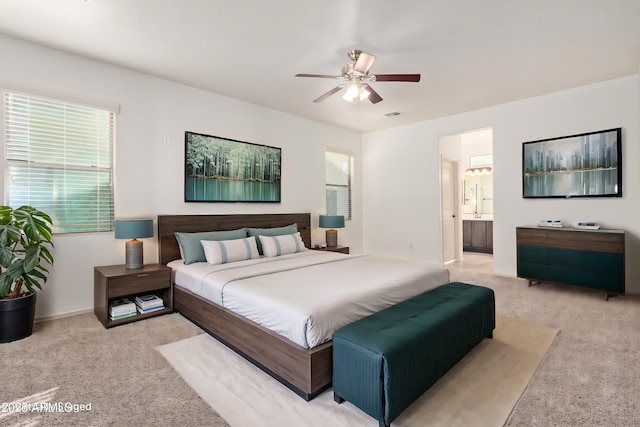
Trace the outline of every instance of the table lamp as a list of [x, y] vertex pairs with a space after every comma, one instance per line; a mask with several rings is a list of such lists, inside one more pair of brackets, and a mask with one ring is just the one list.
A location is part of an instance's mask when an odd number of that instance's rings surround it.
[[149, 219], [133, 219], [129, 220], [115, 220], [115, 239], [133, 239], [126, 242], [126, 269], [138, 269], [143, 267], [143, 242], [136, 239], [143, 238], [153, 237], [153, 220]]
[[329, 228], [326, 231], [326, 243], [327, 247], [333, 247], [337, 246], [337, 230], [334, 228], [344, 228], [345, 224], [344, 215], [319, 215], [319, 228]]

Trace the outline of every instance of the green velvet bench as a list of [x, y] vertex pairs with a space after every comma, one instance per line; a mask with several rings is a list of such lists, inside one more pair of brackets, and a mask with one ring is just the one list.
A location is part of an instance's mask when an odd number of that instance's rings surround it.
[[335, 401], [340, 403], [346, 400], [377, 420], [381, 426], [387, 426], [473, 348], [485, 338], [492, 338], [495, 327], [495, 303], [493, 289], [457, 282], [453, 282], [439, 287], [343, 327], [333, 334], [333, 388]]

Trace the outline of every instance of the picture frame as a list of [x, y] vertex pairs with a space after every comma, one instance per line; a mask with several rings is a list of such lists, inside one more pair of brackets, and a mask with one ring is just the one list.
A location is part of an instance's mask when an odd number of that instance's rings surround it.
[[279, 203], [281, 199], [281, 148], [257, 144], [193, 132], [185, 131], [185, 161], [184, 198], [185, 202], [234, 202]]
[[580, 134], [527, 142], [522, 143], [522, 190], [523, 198], [564, 198], [587, 197], [622, 197], [622, 128], [610, 129]]

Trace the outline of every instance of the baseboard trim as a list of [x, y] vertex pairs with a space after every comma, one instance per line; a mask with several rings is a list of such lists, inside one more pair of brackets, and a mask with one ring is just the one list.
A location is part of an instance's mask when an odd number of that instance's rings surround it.
[[93, 308], [88, 308], [90, 309], [86, 309], [65, 313], [56, 315], [48, 316], [38, 317], [35, 319], [35, 323], [39, 323], [64, 318], [81, 314], [89, 313], [93, 313]]

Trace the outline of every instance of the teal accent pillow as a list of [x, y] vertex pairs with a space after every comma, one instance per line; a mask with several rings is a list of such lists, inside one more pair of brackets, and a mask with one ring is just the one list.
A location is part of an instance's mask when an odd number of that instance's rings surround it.
[[282, 227], [266, 228], [247, 228], [248, 235], [255, 237], [259, 253], [262, 255], [263, 251], [261, 243], [258, 237], [259, 235], [268, 236], [275, 236], [293, 234], [298, 232], [297, 222], [292, 224], [287, 226]]
[[201, 240], [210, 241], [217, 241], [241, 239], [247, 237], [247, 229], [245, 228], [235, 230], [187, 233], [176, 232], [174, 233], [179, 245], [182, 258], [185, 264], [189, 264], [197, 262], [207, 262], [205, 255], [201, 242]]

